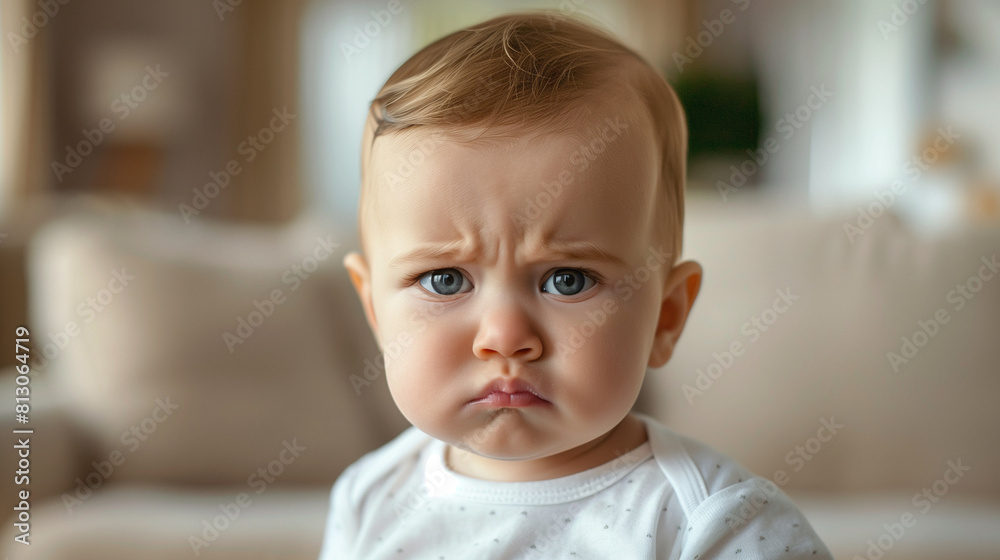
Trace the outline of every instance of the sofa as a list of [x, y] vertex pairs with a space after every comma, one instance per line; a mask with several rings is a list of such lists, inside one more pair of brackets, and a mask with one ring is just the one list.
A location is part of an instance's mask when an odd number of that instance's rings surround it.
[[[379, 353], [340, 262], [351, 243], [349, 233], [310, 215], [287, 225], [268, 227], [182, 220], [178, 214], [108, 208], [72, 212], [49, 223], [34, 235], [29, 247], [29, 307], [32, 354], [41, 357], [30, 375], [31, 403], [30, 547], [12, 543], [18, 531], [6, 522], [2, 555], [14, 559], [317, 558], [332, 482], [355, 459], [399, 433], [408, 425], [376, 380], [356, 391], [350, 375], [363, 375], [366, 363], [378, 363]], [[3, 375], [4, 395], [11, 403], [15, 377]], [[2, 477], [4, 500], [14, 495], [13, 477]], [[4, 407], [4, 426], [14, 425], [13, 407]], [[4, 449], [11, 449], [16, 435], [5, 434]]]
[[[19, 531], [8, 517], [1, 554], [12, 559], [317, 558], [332, 485], [345, 466], [388, 441], [409, 425], [392, 403], [381, 373], [379, 354], [340, 259], [358, 244], [353, 231], [317, 214], [305, 214], [290, 224], [269, 227], [184, 220], [167, 212], [109, 208], [76, 212], [47, 223], [32, 239], [28, 253], [30, 330], [35, 361], [31, 381], [30, 548], [13, 542]], [[985, 281], [959, 311], [951, 291], [977, 274], [982, 260], [1000, 251], [1000, 232], [993, 225], [967, 229], [945, 238], [922, 238], [889, 213], [875, 221], [851, 243], [842, 225], [854, 215], [813, 216], [758, 201], [749, 193], [727, 204], [691, 193], [684, 254], [703, 263], [704, 284], [673, 359], [663, 368], [649, 371], [636, 408], [731, 455], [792, 495], [838, 558], [982, 559], [1000, 556], [1000, 380], [996, 349], [1000, 336], [1000, 279]], [[10, 513], [18, 486], [7, 475], [0, 483]], [[0, 375], [6, 400], [14, 393], [14, 375]], [[930, 335], [937, 310], [945, 309], [949, 320]], [[15, 425], [12, 407], [3, 407], [4, 426]], [[2, 446], [11, 450], [17, 438], [8, 432]], [[911, 353], [903, 339], [921, 343]], [[897, 352], [905, 363], [886, 357]]]

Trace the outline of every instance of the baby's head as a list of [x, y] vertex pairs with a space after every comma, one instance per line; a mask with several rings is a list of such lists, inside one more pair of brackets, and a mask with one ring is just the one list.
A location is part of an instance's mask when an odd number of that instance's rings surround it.
[[363, 140], [359, 223], [363, 254], [351, 253], [344, 260], [383, 354], [389, 390], [404, 416], [418, 428], [479, 460], [478, 471], [501, 478], [507, 465], [527, 478], [546, 469], [553, 473], [606, 440], [625, 419], [638, 396], [646, 369], [667, 363], [700, 287], [701, 267], [692, 261], [677, 263], [682, 240], [686, 131], [682, 108], [670, 87], [645, 61], [603, 31], [556, 14], [535, 13], [504, 16], [443, 37], [414, 55], [393, 74], [373, 101]]

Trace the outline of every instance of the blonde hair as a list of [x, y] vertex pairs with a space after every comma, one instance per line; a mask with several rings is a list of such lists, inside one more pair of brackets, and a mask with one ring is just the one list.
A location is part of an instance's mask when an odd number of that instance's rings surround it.
[[675, 263], [682, 246], [687, 130], [683, 110], [676, 95], [661, 75], [638, 54], [601, 29], [558, 12], [536, 11], [501, 16], [450, 34], [426, 46], [401, 65], [387, 80], [370, 105], [362, 146], [362, 190], [359, 208], [359, 232], [364, 246], [363, 224], [367, 213], [366, 194], [371, 188], [369, 162], [375, 139], [399, 132], [423, 129], [447, 134], [451, 138], [482, 139], [487, 130], [514, 129], [529, 134], [561, 132], [581, 133], [580, 103], [609, 90], [625, 88], [638, 94], [652, 122], [661, 157], [658, 181], [657, 224], [662, 224], [661, 235], [672, 238], [671, 259]]

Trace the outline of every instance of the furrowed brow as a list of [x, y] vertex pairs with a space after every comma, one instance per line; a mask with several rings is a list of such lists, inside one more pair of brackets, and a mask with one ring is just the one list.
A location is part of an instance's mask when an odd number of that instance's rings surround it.
[[[602, 249], [594, 243], [587, 241], [560, 241], [556, 240], [549, 242], [546, 246], [543, 254], [531, 260], [533, 262], [541, 262], [553, 260], [572, 260], [592, 262], [607, 262], [622, 266], [626, 265], [624, 260]], [[410, 263], [431, 260], [444, 260], [456, 262], [464, 262], [472, 258], [476, 253], [475, 248], [470, 249], [465, 241], [456, 241], [440, 245], [435, 244], [418, 247], [406, 253], [393, 258], [389, 263], [389, 268], [400, 268]]]
[[555, 240], [549, 242], [546, 246], [548, 258], [598, 262], [602, 261], [612, 263], [621, 266], [626, 264], [622, 259], [602, 249], [597, 245], [589, 241], [561, 241]]
[[467, 243], [463, 240], [446, 243], [442, 245], [436, 244], [418, 247], [406, 253], [393, 258], [388, 265], [391, 268], [399, 268], [413, 262], [417, 262], [435, 259], [444, 259], [454, 261], [458, 261], [469, 256], [468, 254]]

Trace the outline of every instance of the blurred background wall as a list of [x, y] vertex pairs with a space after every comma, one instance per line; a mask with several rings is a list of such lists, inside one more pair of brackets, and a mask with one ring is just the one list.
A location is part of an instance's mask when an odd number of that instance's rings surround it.
[[[192, 209], [187, 215], [244, 222], [279, 223], [291, 219], [301, 207], [299, 110], [301, 35], [304, 1], [219, 3], [184, 0], [176, 2], [101, 0], [89, 2], [35, 2], [15, 0], [4, 2], [0, 20], [6, 38], [3, 53], [3, 143], [0, 199], [3, 263], [0, 282], [6, 296], [0, 304], [0, 328], [8, 330], [25, 322], [23, 248], [33, 230], [67, 203], [83, 198], [181, 213], [182, 203]], [[294, 115], [283, 128], [254, 141], [278, 110]], [[226, 173], [226, 164], [234, 159], [241, 163], [239, 174]], [[204, 193], [206, 183], [226, 186]]]

